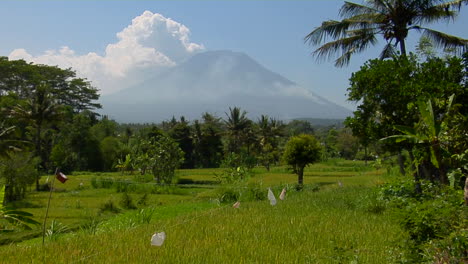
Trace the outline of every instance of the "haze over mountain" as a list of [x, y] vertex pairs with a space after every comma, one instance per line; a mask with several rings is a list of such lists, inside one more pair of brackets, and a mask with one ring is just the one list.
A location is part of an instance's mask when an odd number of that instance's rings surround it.
[[329, 101], [315, 94], [311, 91], [265, 68], [247, 55], [243, 53], [228, 51], [209, 51], [196, 54], [181, 63], [162, 72], [156, 73], [149, 79], [144, 80], [139, 84], [108, 95], [102, 95], [103, 113], [120, 122], [158, 122], [175, 117], [184, 116], [190, 120], [199, 119], [204, 111], [224, 117], [229, 108], [236, 106], [248, 112], [249, 117], [255, 119], [263, 114], [280, 119], [307, 118], [344, 118], [351, 114], [350, 110]]

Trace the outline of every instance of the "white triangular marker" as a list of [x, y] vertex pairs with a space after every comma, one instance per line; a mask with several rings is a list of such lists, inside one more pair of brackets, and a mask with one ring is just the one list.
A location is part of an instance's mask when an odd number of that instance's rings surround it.
[[284, 187], [279, 197], [280, 200], [284, 200], [285, 198], [286, 190]]
[[343, 187], [343, 185], [341, 181], [338, 181], [338, 183], [339, 187]]
[[240, 202], [238, 201], [235, 203], [234, 203], [232, 207], [235, 208], [239, 208], [240, 206]]
[[276, 205], [276, 199], [273, 193], [269, 187], [268, 190], [268, 198], [270, 202], [270, 203], [272, 206]]
[[151, 241], [151, 245], [156, 246], [162, 246], [166, 237], [166, 236], [165, 232], [161, 232], [159, 233], [155, 233], [152, 237]]

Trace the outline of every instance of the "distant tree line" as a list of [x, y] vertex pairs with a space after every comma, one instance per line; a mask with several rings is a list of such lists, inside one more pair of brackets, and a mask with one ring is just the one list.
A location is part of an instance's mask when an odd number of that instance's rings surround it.
[[95, 112], [102, 106], [96, 102], [99, 98], [98, 89], [85, 79], [77, 77], [73, 70], [44, 65], [38, 65], [19, 60], [10, 61], [5, 57], [0, 57], [0, 185], [6, 185], [5, 194], [8, 201], [20, 199], [25, 195], [26, 187], [35, 182], [36, 191], [48, 187], [40, 185], [39, 178], [41, 174], [52, 173], [58, 166], [63, 172], [82, 171], [121, 171], [125, 173], [152, 173], [157, 183], [170, 182], [176, 168], [254, 167], [263, 166], [268, 169], [280, 163], [285, 144], [291, 136], [303, 134], [315, 135], [326, 149], [322, 157], [337, 157], [354, 158], [358, 152], [357, 139], [352, 136], [349, 129], [314, 126], [309, 122], [302, 120], [293, 120], [287, 123], [264, 115], [255, 120], [249, 119], [246, 111], [236, 107], [230, 107], [223, 117], [204, 112], [199, 120], [188, 121], [183, 117], [173, 118], [158, 124], [120, 124]]

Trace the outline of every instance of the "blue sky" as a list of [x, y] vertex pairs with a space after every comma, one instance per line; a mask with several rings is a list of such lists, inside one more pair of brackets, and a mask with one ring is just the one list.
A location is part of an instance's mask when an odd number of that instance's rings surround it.
[[[338, 11], [343, 2], [334, 0], [282, 1], [252, 1], [248, 0], [230, 1], [181, 1], [42, 1], [38, 1], [2, 1], [0, 5], [0, 33], [2, 37], [0, 44], [0, 55], [9, 56], [14, 50], [22, 49], [34, 58], [45, 54], [47, 50], [60, 50], [64, 45], [73, 51], [74, 56], [84, 55], [93, 52], [100, 56], [104, 54], [108, 45], [118, 41], [116, 34], [131, 24], [133, 19], [143, 14], [145, 10], [160, 14], [165, 17], [182, 24], [190, 30], [189, 42], [202, 46], [206, 50], [230, 50], [244, 52], [272, 71], [279, 73], [289, 79], [338, 104], [353, 108], [352, 104], [347, 103], [345, 94], [350, 74], [367, 60], [378, 56], [381, 45], [353, 58], [351, 64], [345, 68], [335, 68], [332, 62], [318, 62], [308, 54], [314, 49], [303, 43], [304, 36], [326, 19], [338, 19]], [[468, 39], [468, 14], [466, 6], [462, 11], [456, 23], [435, 25], [431, 27]], [[415, 40], [418, 35], [414, 35], [408, 46], [414, 51]]]

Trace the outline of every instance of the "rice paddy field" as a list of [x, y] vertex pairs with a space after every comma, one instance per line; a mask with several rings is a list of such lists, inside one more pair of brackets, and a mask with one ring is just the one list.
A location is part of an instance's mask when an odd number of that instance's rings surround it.
[[[406, 236], [395, 221], [375, 202], [375, 186], [385, 182], [388, 176], [386, 170], [377, 170], [360, 162], [335, 160], [313, 165], [306, 169], [304, 190], [298, 193], [293, 187], [298, 178], [284, 167], [276, 167], [268, 171], [262, 168], [255, 168], [247, 183], [239, 188], [246, 188], [245, 192], [241, 191], [239, 208], [232, 208], [232, 202], [222, 202], [222, 187], [215, 180], [215, 175], [222, 173], [223, 169], [178, 170], [177, 174], [179, 185], [157, 186], [147, 177], [115, 173], [102, 174], [74, 173], [66, 183], [55, 182], [57, 189], [53, 192], [47, 225], [48, 233], [43, 246], [39, 227], [32, 231], [9, 234], [0, 250], [0, 262], [5, 263], [390, 263], [395, 262], [400, 254], [398, 245]], [[34, 214], [36, 220], [42, 222], [49, 192], [33, 192], [17, 207]], [[162, 246], [152, 246], [150, 242], [152, 235], [158, 232], [165, 232], [166, 238]], [[272, 189], [278, 201], [273, 207], [266, 198], [268, 188]], [[134, 209], [123, 208], [123, 195], [128, 195], [135, 205]], [[248, 186], [255, 186], [256, 194], [265, 198], [247, 199]], [[103, 188], [97, 181], [104, 178], [113, 180], [113, 187]], [[279, 200], [278, 196], [283, 188], [287, 190], [285, 200]], [[117, 210], [112, 212], [111, 202]]]

